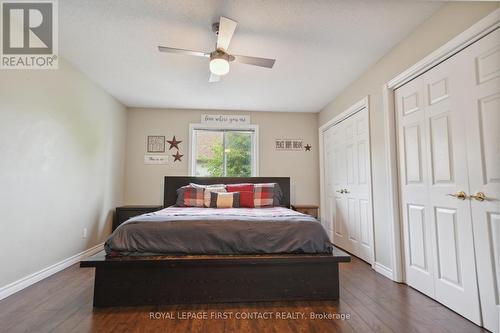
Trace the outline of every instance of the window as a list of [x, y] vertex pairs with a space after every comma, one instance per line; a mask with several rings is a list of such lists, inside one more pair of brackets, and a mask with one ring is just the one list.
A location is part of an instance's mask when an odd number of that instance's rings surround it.
[[257, 135], [258, 130], [257, 126], [233, 129], [204, 127], [201, 125], [191, 125], [191, 152], [190, 165], [191, 175], [198, 176], [209, 176], [218, 177], [222, 176], [235, 177], [248, 177], [257, 175]]

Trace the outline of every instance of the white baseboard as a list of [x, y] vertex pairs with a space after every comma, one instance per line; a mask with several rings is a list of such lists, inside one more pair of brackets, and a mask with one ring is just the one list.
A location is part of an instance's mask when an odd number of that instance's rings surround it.
[[31, 274], [0, 288], [0, 300], [1, 300], [13, 294], [50, 276], [78, 262], [82, 259], [89, 256], [93, 255], [103, 250], [103, 242], [84, 251], [45, 268], [37, 272]]
[[393, 271], [389, 268], [388, 267], [377, 262], [374, 265], [374, 267], [375, 271], [392, 280], [393, 280]]

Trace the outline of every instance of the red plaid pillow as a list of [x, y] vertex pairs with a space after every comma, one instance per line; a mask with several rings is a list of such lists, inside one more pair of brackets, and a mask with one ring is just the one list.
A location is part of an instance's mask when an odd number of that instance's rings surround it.
[[250, 208], [254, 208], [254, 184], [227, 184], [226, 187], [227, 192], [240, 192], [240, 198], [239, 207]]
[[260, 184], [254, 184], [254, 207], [256, 208], [269, 207], [273, 207], [275, 184], [273, 183], [264, 183]]
[[184, 206], [189, 207], [204, 207], [204, 188], [200, 187], [186, 186], [184, 189]]

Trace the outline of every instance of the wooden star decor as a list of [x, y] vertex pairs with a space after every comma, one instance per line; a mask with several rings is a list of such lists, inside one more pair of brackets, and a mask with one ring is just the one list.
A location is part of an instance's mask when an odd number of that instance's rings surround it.
[[308, 143], [305, 147], [304, 145], [305, 151], [311, 151], [312, 145], [311, 147]]
[[183, 141], [177, 141], [175, 135], [174, 135], [172, 140], [167, 140], [167, 141], [170, 145], [169, 151], [170, 150], [173, 148], [176, 148], [178, 151], [179, 149], [178, 145]]
[[185, 155], [180, 154], [178, 150], [176, 153], [177, 154], [172, 155], [174, 158], [174, 162], [178, 161], [182, 162], [181, 158]]

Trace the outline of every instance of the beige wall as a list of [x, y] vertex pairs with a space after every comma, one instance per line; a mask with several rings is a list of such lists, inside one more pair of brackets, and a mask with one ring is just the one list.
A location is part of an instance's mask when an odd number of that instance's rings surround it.
[[455, 2], [446, 4], [370, 69], [348, 87], [320, 112], [319, 119], [319, 125], [323, 124], [369, 94], [370, 102], [372, 165], [374, 201], [375, 244], [376, 258], [377, 262], [389, 268], [392, 267], [391, 257], [390, 226], [388, 218], [389, 204], [388, 199], [388, 187], [386, 170], [387, 162], [385, 152], [383, 111], [382, 96], [382, 85], [445, 43], [500, 6], [498, 2]]
[[[65, 62], [60, 60], [60, 70], [18, 70], [0, 71], [0, 259], [0, 288], [19, 279], [81, 252], [103, 241], [110, 231], [110, 218], [112, 209], [121, 203], [122, 195], [125, 132], [126, 126], [126, 108], [90, 81], [87, 77]], [[88, 228], [88, 237], [83, 239], [83, 228]]]
[[[188, 155], [189, 123], [200, 123], [201, 113], [218, 114], [245, 114], [251, 116], [251, 123], [259, 126], [259, 146], [260, 176], [290, 176], [292, 189], [291, 201], [299, 203], [319, 203], [319, 198], [318, 133], [317, 113], [246, 112], [210, 111], [163, 109], [129, 109], [127, 129], [127, 145], [124, 200], [126, 204], [161, 204], [163, 199], [163, 177], [167, 175], [188, 175]], [[184, 141], [180, 144], [181, 153], [185, 155], [181, 163], [177, 162], [173, 163], [173, 159], [169, 156], [168, 165], [145, 165], [143, 161], [146, 150], [147, 135], [164, 135], [170, 139], [174, 134], [178, 140]], [[278, 152], [274, 150], [274, 142], [275, 138], [300, 138], [313, 147], [311, 152]]]

